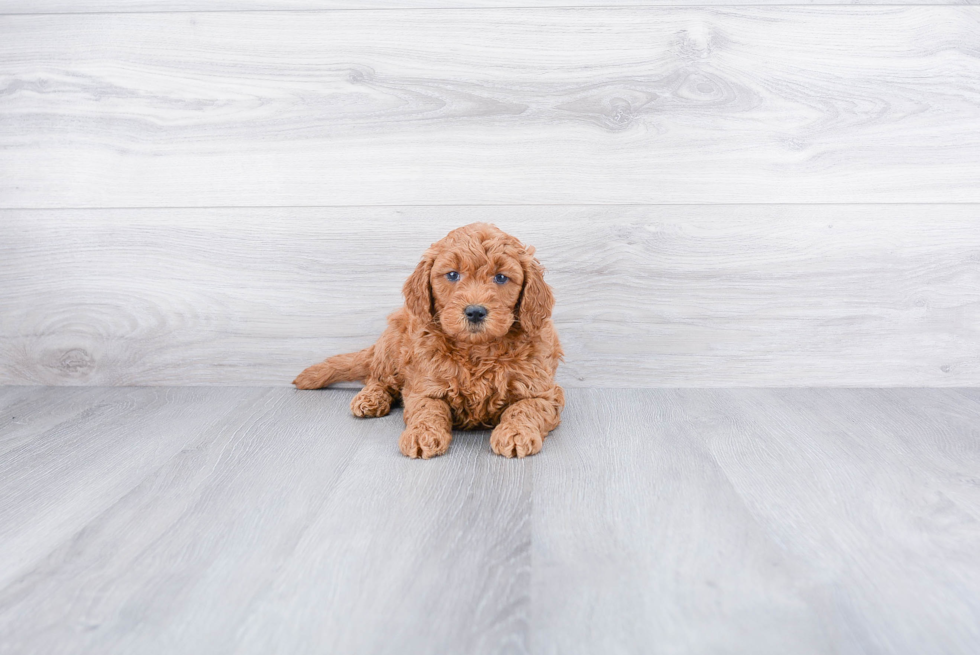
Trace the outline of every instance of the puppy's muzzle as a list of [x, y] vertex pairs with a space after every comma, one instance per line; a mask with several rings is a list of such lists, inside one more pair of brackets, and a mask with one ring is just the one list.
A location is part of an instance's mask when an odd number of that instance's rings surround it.
[[483, 305], [470, 305], [465, 308], [464, 313], [468, 322], [474, 325], [482, 323], [486, 318], [488, 314], [488, 310]]

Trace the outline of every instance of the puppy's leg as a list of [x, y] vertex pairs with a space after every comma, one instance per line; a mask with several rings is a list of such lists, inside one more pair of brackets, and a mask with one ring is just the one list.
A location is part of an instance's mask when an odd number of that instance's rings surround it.
[[359, 391], [352, 401], [350, 407], [353, 415], [362, 418], [388, 416], [394, 398], [385, 385], [376, 380], [368, 380], [365, 387]]
[[409, 395], [404, 398], [404, 415], [406, 427], [399, 440], [399, 446], [402, 453], [409, 457], [426, 459], [443, 454], [448, 450], [452, 437], [451, 429], [452, 425], [451, 412], [447, 403], [440, 399]]
[[293, 382], [298, 389], [317, 389], [325, 387], [337, 382], [348, 381], [361, 381], [366, 379], [369, 374], [369, 369], [375, 350], [375, 345], [357, 352], [333, 356], [318, 364], [312, 365], [301, 372]]
[[365, 386], [351, 402], [351, 410], [354, 415], [360, 417], [380, 417], [388, 414], [392, 405], [400, 396], [401, 381], [397, 369], [400, 347], [403, 331], [397, 322], [386, 329], [373, 348], [373, 353], [369, 367], [370, 373], [365, 382]]
[[511, 405], [504, 411], [498, 424], [491, 434], [491, 447], [494, 453], [510, 458], [515, 457], [520, 458], [538, 453], [542, 448], [544, 437], [560, 423], [560, 406], [550, 399], [534, 398], [520, 400]]

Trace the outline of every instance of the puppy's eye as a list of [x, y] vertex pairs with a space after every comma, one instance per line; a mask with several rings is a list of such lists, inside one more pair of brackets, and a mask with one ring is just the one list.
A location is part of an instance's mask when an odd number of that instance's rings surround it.
[[459, 273], [455, 271], [451, 271], [446, 274], [446, 277], [449, 281], [454, 282], [459, 281], [460, 277]]
[[502, 285], [509, 281], [509, 279], [507, 276], [498, 273], [493, 278], [494, 282], [499, 285]]

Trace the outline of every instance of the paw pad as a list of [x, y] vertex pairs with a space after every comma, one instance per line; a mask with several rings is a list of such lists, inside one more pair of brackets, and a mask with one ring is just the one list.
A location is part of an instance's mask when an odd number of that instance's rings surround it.
[[543, 444], [543, 438], [538, 431], [525, 427], [510, 426], [501, 424], [491, 433], [491, 448], [495, 454], [510, 458], [521, 458], [538, 453], [541, 449]]

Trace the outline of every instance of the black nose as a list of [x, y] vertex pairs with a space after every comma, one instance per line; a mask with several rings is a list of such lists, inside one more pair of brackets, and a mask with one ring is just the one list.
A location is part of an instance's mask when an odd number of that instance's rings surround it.
[[484, 320], [488, 313], [487, 309], [483, 306], [477, 305], [470, 305], [465, 308], [464, 313], [470, 323], [478, 323]]

